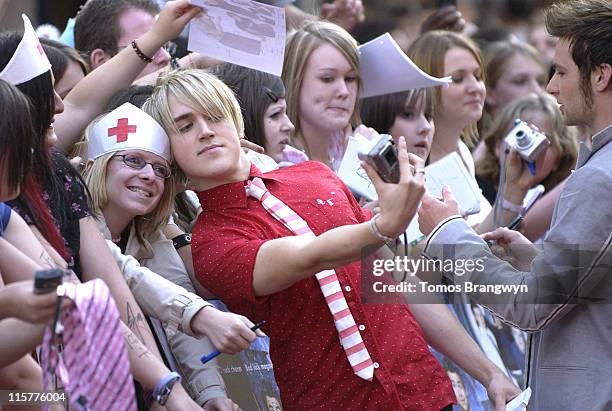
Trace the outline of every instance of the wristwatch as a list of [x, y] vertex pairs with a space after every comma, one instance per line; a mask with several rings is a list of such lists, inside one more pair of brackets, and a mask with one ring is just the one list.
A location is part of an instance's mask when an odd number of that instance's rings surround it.
[[176, 237], [172, 238], [172, 242], [175, 249], [177, 250], [187, 245], [190, 245], [191, 243], [192, 238], [190, 234], [182, 233], [184, 234], [177, 235]]
[[153, 391], [153, 399], [161, 405], [164, 406], [166, 403], [170, 394], [175, 383], [181, 381], [181, 376], [175, 372], [171, 372], [162, 378], [158, 384], [155, 387]]

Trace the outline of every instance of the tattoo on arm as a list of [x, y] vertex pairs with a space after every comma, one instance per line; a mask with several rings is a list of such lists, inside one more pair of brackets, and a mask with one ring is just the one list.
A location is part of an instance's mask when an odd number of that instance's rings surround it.
[[134, 310], [128, 301], [126, 304], [127, 320], [127, 327], [137, 336], [140, 341], [144, 344], [144, 339], [141, 328], [144, 327], [148, 329], [146, 322], [141, 312], [138, 312], [135, 314]]
[[150, 354], [149, 350], [144, 345], [137, 337], [135, 334], [129, 330], [124, 330], [125, 336], [125, 342], [129, 350], [137, 352], [137, 357], [139, 358], [148, 357]]

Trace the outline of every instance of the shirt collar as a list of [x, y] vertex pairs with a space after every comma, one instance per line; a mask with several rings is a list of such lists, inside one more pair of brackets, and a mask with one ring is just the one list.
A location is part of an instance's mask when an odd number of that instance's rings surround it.
[[612, 140], [612, 123], [609, 126], [596, 133], [592, 138], [592, 148], [590, 149], [583, 144], [581, 144], [580, 151], [578, 157], [577, 164], [576, 168], [579, 168], [585, 164], [592, 155]]
[[204, 191], [197, 192], [203, 211], [219, 211], [231, 208], [246, 208], [247, 204], [247, 196], [245, 188], [246, 182], [257, 176], [265, 180], [280, 181], [272, 175], [263, 173], [252, 162], [248, 180], [224, 184]]

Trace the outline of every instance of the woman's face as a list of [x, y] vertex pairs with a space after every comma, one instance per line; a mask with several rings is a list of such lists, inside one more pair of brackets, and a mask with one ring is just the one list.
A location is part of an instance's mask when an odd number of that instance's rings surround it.
[[499, 111], [512, 102], [531, 93], [542, 93], [546, 84], [547, 75], [542, 66], [530, 57], [521, 53], [517, 53], [509, 59], [504, 66], [503, 72], [497, 81], [495, 86], [487, 90], [487, 102], [494, 110]]
[[80, 65], [78, 63], [71, 61], [68, 65], [64, 74], [60, 80], [55, 83], [55, 89], [61, 99], [64, 99], [77, 83], [85, 77]]
[[62, 113], [64, 111], [64, 107], [62, 99], [57, 92], [55, 80], [52, 73], [53, 89], [53, 94], [55, 110], [54, 115], [48, 128], [45, 138], [45, 145], [47, 149], [52, 148], [57, 140], [57, 136], [55, 133], [53, 122], [55, 121], [55, 115]]
[[307, 126], [311, 129], [332, 132], [345, 129], [348, 125], [354, 110], [358, 92], [358, 74], [351, 66], [348, 61], [337, 48], [329, 43], [324, 42], [311, 53], [305, 66], [304, 77], [300, 90], [299, 103], [299, 118], [302, 129]]
[[389, 130], [397, 144], [397, 139], [401, 136], [405, 137], [408, 152], [416, 154], [424, 160], [428, 157], [430, 150], [433, 137], [435, 131], [432, 116], [424, 112], [424, 106], [422, 98], [413, 106], [406, 106], [403, 112], [397, 115], [392, 126]]
[[[134, 217], [148, 214], [156, 208], [162, 196], [165, 185], [165, 179], [155, 174], [154, 168], [169, 167], [168, 161], [157, 155], [143, 150], [124, 150], [116, 153], [109, 161], [107, 165], [106, 187], [108, 202], [103, 208], [104, 214], [112, 212], [121, 213], [126, 216]], [[143, 161], [147, 162], [143, 168], [139, 169], [134, 166]]]
[[287, 104], [285, 99], [279, 99], [277, 102], [270, 104], [264, 113], [264, 121], [265, 151], [267, 155], [271, 157], [277, 162], [282, 161], [282, 152], [288, 143], [289, 137], [295, 128], [289, 119], [286, 113]]
[[486, 94], [484, 82], [482, 80], [482, 69], [474, 56], [469, 50], [463, 48], [455, 47], [447, 51], [444, 58], [444, 76], [451, 76], [453, 82], [447, 87], [443, 87], [442, 90], [440, 117], [446, 120], [459, 125], [463, 128], [481, 119], [484, 101]]

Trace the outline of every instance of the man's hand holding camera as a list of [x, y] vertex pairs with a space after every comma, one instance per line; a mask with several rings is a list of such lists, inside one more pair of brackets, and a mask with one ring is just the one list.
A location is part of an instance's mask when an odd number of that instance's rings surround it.
[[387, 183], [383, 180], [371, 165], [364, 161], [362, 165], [372, 182], [377, 192], [380, 212], [377, 225], [383, 235], [394, 238], [404, 232], [407, 226], [415, 214], [421, 199], [425, 191], [424, 184], [425, 180], [424, 169], [424, 161], [419, 157], [413, 154], [409, 154], [406, 147], [405, 138], [399, 137], [397, 155], [399, 160], [400, 176], [398, 184]]

